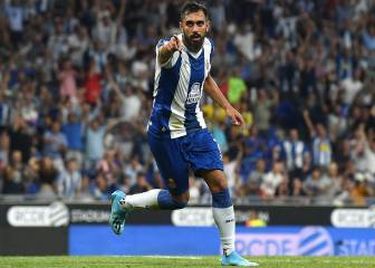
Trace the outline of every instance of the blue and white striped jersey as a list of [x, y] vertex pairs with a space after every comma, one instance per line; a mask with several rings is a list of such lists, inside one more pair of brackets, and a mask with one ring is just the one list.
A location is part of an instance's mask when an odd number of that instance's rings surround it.
[[[176, 51], [170, 59], [161, 66], [156, 59], [154, 95], [153, 109], [151, 115], [148, 127], [155, 131], [169, 134], [172, 139], [187, 135], [190, 132], [206, 128], [206, 126], [200, 106], [200, 102], [202, 95], [204, 82], [210, 72], [211, 66], [211, 56], [213, 47], [209, 39], [205, 38], [202, 48], [198, 53], [189, 52], [186, 47], [183, 47], [182, 52]], [[157, 45], [156, 50], [156, 55], [161, 46], [171, 39], [161, 39]], [[182, 33], [177, 37], [182, 41]]]

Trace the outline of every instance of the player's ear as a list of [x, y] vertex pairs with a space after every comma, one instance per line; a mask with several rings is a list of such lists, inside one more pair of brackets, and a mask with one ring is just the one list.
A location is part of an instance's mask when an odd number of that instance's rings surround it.
[[209, 20], [207, 20], [206, 25], [206, 32], [207, 34], [210, 30], [211, 25], [211, 21]]
[[183, 25], [181, 19], [179, 23], [179, 27], [181, 31], [182, 33], [183, 31]]

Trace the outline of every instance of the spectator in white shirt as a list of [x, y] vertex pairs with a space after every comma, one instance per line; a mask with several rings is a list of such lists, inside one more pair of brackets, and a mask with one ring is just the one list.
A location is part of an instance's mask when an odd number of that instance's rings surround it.
[[58, 179], [58, 189], [59, 195], [65, 198], [70, 199], [74, 199], [78, 194], [81, 188], [81, 184], [82, 176], [79, 170], [77, 160], [73, 158], [70, 159], [66, 161], [65, 169], [60, 173], [60, 175]]
[[262, 192], [264, 198], [268, 199], [269, 198], [273, 198], [275, 195], [277, 187], [278, 187], [283, 180], [284, 176], [283, 174], [284, 172], [284, 167], [282, 162], [275, 162], [273, 165], [272, 171], [271, 171], [264, 176], [263, 175], [263, 180], [261, 185], [260, 188]]

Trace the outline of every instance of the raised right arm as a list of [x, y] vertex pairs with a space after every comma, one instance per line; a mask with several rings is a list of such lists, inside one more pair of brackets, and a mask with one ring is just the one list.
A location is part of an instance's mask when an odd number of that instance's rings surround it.
[[157, 60], [158, 58], [158, 63], [162, 66], [163, 66], [170, 60], [173, 55], [175, 51], [181, 51], [182, 46], [182, 42], [181, 41], [177, 36], [173, 36], [171, 39], [160, 47], [158, 49], [158, 55]]

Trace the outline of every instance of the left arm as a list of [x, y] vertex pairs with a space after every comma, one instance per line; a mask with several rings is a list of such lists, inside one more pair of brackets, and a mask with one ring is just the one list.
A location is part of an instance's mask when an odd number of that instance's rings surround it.
[[233, 124], [238, 125], [244, 125], [245, 123], [243, 118], [241, 114], [235, 109], [233, 107], [228, 101], [222, 93], [219, 88], [217, 84], [214, 80], [210, 74], [209, 74], [204, 84], [204, 91], [218, 104], [225, 110], [227, 115], [232, 119]]

